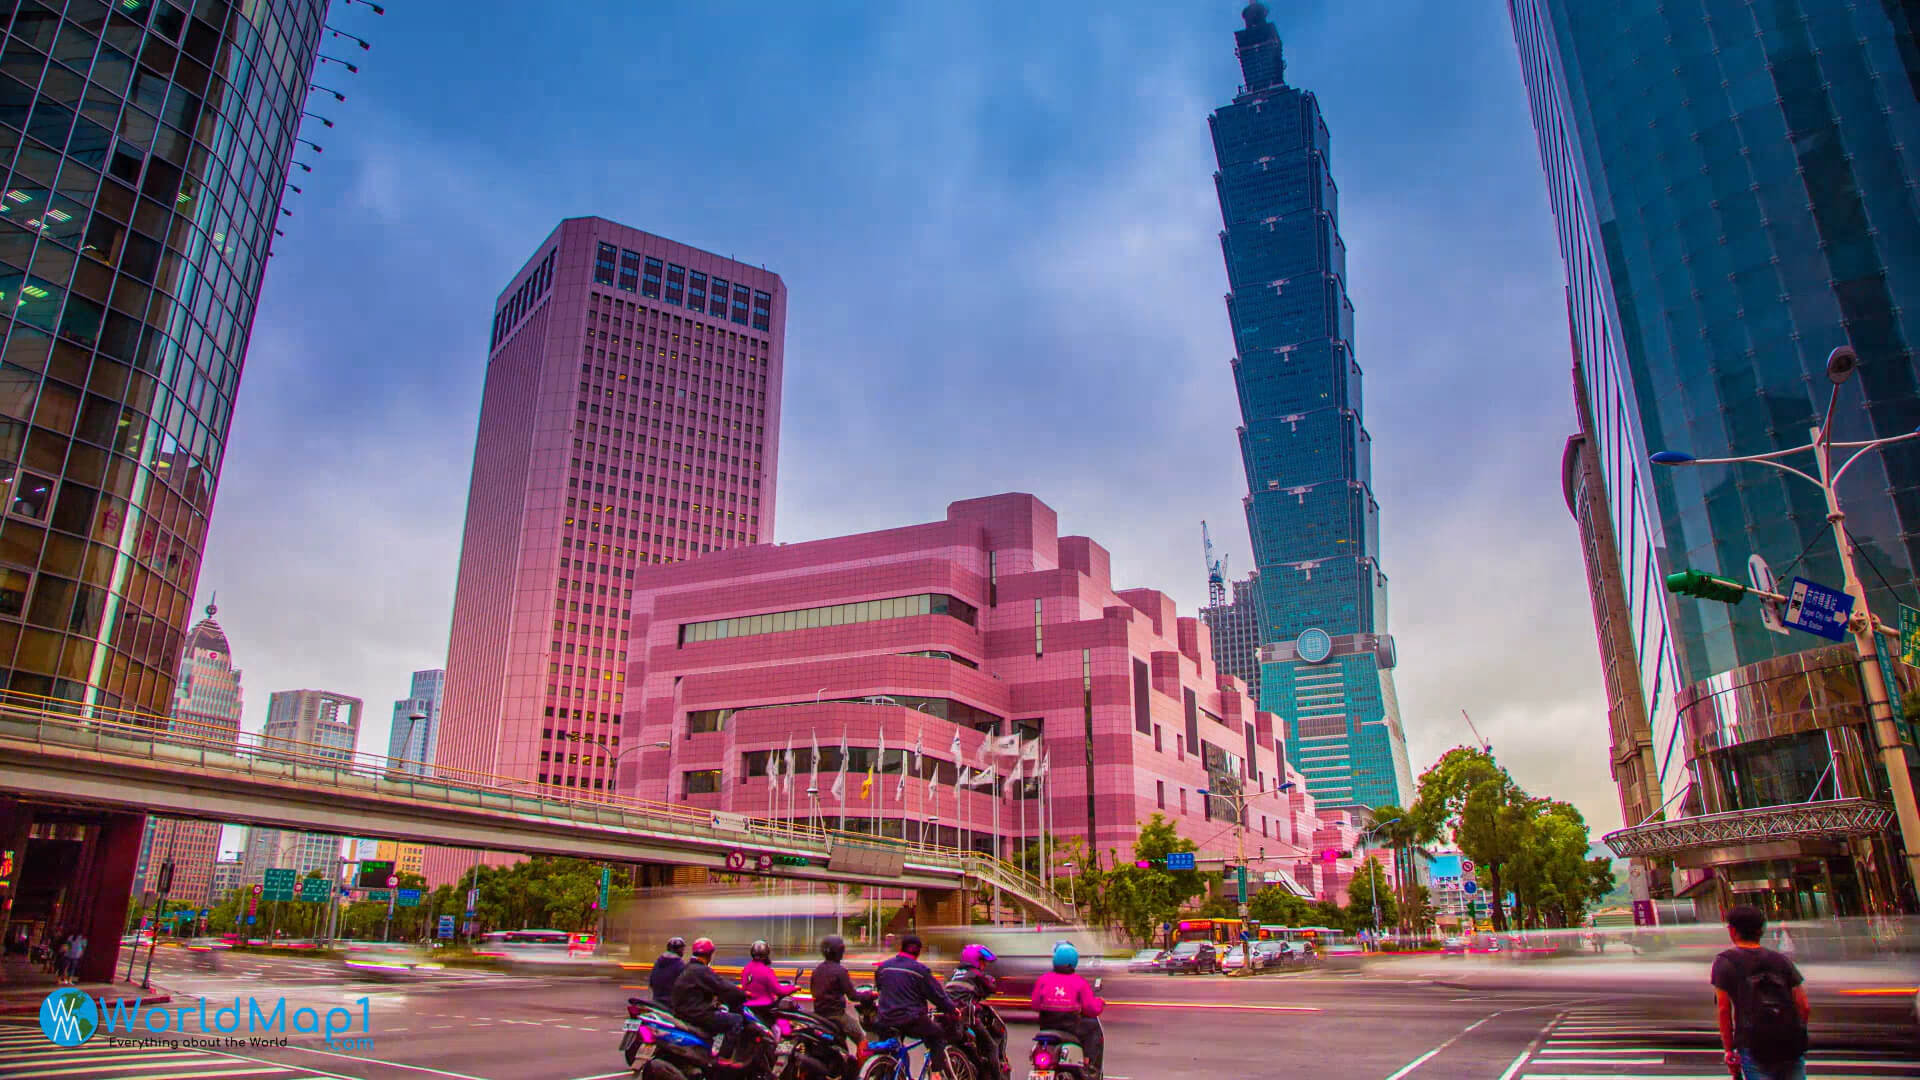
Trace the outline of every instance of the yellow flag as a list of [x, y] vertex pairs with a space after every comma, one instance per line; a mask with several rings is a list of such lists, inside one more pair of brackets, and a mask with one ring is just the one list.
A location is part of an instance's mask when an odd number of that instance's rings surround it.
[[863, 779], [859, 795], [860, 798], [865, 799], [869, 798], [873, 782], [873, 775], [870, 770], [866, 777]]

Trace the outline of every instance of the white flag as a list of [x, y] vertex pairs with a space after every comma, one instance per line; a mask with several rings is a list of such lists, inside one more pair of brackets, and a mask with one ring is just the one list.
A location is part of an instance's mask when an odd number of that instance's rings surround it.
[[784, 754], [783, 765], [783, 794], [792, 794], [793, 775], [795, 770], [795, 763], [792, 745], [792, 735], [790, 732]]
[[817, 777], [820, 771], [820, 749], [817, 734], [817, 728], [810, 733], [811, 755], [809, 760], [810, 766], [809, 770], [810, 776], [809, 789], [817, 789]]
[[956, 727], [950, 748], [950, 753], [956, 763], [960, 761], [963, 752], [961, 742], [960, 731]]
[[957, 793], [968, 785], [969, 781], [970, 770], [963, 765], [959, 770], [956, 780], [955, 788]]
[[993, 737], [991, 741], [992, 753], [997, 757], [1019, 754], [1021, 741], [1020, 736], [1016, 733]]
[[1040, 760], [1039, 767], [1037, 775], [1043, 778], [1048, 775], [1050, 768], [1050, 752], [1043, 754]]
[[1037, 738], [1029, 740], [1024, 740], [1020, 752], [1021, 760], [1029, 762], [1037, 762], [1040, 756], [1042, 739]]
[[983, 733], [982, 740], [976, 755], [976, 761], [983, 765], [987, 764], [990, 760], [990, 750], [992, 743], [991, 738]]
[[913, 757], [917, 767], [919, 761], [923, 756], [923, 740], [924, 732], [916, 735], [916, 741], [913, 748]]
[[907, 770], [903, 761], [903, 768], [896, 784], [895, 800], [904, 800], [904, 796], [907, 777]]
[[836, 799], [844, 802], [846, 773], [849, 751], [846, 727], [843, 726], [843, 737], [840, 745], [839, 768], [834, 782], [831, 788], [831, 793]]

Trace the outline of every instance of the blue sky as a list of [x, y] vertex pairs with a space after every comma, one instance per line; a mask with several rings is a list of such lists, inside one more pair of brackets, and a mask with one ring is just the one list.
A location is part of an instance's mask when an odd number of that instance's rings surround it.
[[[936, 519], [950, 500], [1007, 490], [1032, 491], [1113, 552], [1116, 583], [1163, 588], [1189, 613], [1205, 596], [1198, 521], [1208, 519], [1237, 571], [1249, 565], [1207, 114], [1236, 91], [1239, 3], [668, 5], [572, 0], [552, 19], [523, 4], [394, 2], [385, 18], [336, 4], [334, 24], [372, 39], [371, 52], [337, 39], [326, 50], [362, 66], [357, 76], [323, 64], [316, 78], [350, 97], [312, 102], [336, 127], [307, 126], [320, 145], [266, 279], [199, 590], [218, 594], [257, 728], [272, 689], [322, 686], [368, 700], [361, 747], [384, 751], [389, 710], [412, 669], [442, 665], [493, 296], [559, 218], [594, 213], [779, 271], [791, 291], [778, 539], [792, 541]], [[1275, 7], [1293, 82], [1319, 95], [1332, 135], [1397, 639], [1401, 698], [1416, 770], [1468, 736], [1458, 713], [1467, 708], [1526, 786], [1574, 800], [1597, 826], [1617, 825], [1591, 622], [1575, 529], [1559, 494], [1559, 452], [1572, 423], [1561, 267], [1504, 5], [1374, 0], [1309, 0]]]

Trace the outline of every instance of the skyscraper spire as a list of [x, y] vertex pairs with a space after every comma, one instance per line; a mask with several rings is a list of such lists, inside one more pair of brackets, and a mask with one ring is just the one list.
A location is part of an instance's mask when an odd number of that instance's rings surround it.
[[1268, 12], [1266, 5], [1255, 0], [1244, 9], [1242, 14], [1246, 28], [1236, 32], [1236, 51], [1241, 63], [1245, 92], [1253, 92], [1284, 84], [1285, 66], [1282, 44], [1276, 28], [1267, 20]]

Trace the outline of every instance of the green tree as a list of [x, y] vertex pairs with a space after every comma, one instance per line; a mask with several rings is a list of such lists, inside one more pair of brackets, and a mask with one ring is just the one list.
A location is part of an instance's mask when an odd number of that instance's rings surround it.
[[1379, 926], [1383, 927], [1394, 922], [1397, 915], [1397, 905], [1382, 863], [1376, 857], [1368, 856], [1348, 884], [1348, 902], [1346, 910], [1350, 925], [1371, 930], [1375, 927], [1375, 903], [1378, 903]]
[[[1165, 869], [1166, 857], [1171, 852], [1195, 852], [1195, 842], [1180, 836], [1173, 822], [1157, 812], [1141, 826], [1130, 864], [1121, 860], [1117, 852], [1109, 852], [1107, 870], [1096, 866], [1074, 883], [1075, 894], [1089, 923], [1117, 929], [1137, 943], [1155, 940], [1160, 923], [1174, 920], [1187, 903], [1205, 894], [1214, 875], [1209, 872]], [[1063, 842], [1060, 851], [1084, 871], [1087, 863], [1073, 855], [1084, 853], [1085, 845], [1076, 838], [1070, 843]]]
[[1458, 747], [1448, 752], [1420, 777], [1414, 813], [1421, 825], [1451, 832], [1461, 851], [1487, 873], [1494, 927], [1501, 932], [1508, 928], [1504, 900], [1506, 890], [1503, 875], [1506, 867], [1522, 850], [1526, 831], [1534, 813], [1529, 796], [1489, 754], [1477, 749]]
[[1313, 904], [1277, 886], [1265, 888], [1251, 897], [1249, 903], [1249, 918], [1256, 923], [1270, 925], [1302, 926], [1312, 922]]

